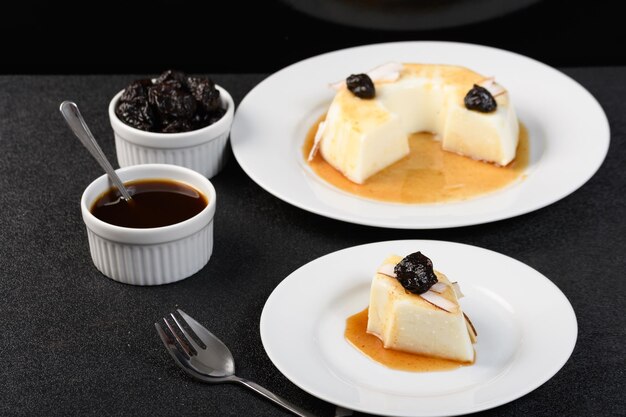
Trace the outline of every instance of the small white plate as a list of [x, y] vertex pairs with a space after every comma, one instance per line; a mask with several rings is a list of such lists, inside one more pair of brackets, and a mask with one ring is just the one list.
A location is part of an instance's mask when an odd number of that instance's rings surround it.
[[[321, 399], [351, 409], [374, 414], [397, 416], [443, 416], [464, 414], [496, 407], [521, 397], [550, 379], [566, 362], [574, 348], [577, 336], [577, 322], [573, 309], [564, 294], [547, 278], [525, 264], [498, 253], [477, 247], [442, 241], [407, 240], [374, 243], [345, 249], [319, 258], [301, 267], [279, 284], [268, 299], [261, 315], [260, 328], [263, 345], [269, 357], [283, 374], [302, 389]], [[369, 359], [349, 344], [344, 337], [346, 319], [367, 307], [371, 277], [384, 258], [391, 254], [406, 255], [419, 250], [432, 259], [435, 267], [460, 284], [465, 297], [461, 299], [462, 308], [472, 320], [478, 332], [476, 364], [451, 371], [416, 373], [392, 370]]]
[[[255, 87], [242, 101], [237, 111], [231, 133], [231, 139], [234, 155], [245, 172], [262, 187], [282, 200], [308, 211], [339, 220], [373, 226], [414, 229], [444, 228], [484, 223], [508, 218], [539, 209], [557, 201], [581, 187], [599, 168], [607, 153], [610, 137], [608, 121], [602, 109], [593, 96], [579, 84], [562, 73], [538, 61], [510, 52], [483, 46], [442, 42], [401, 42], [358, 47], [325, 54], [296, 63], [272, 75]], [[526, 179], [488, 195], [460, 202], [439, 204], [396, 204], [369, 200], [346, 193], [328, 184], [312, 172], [304, 160], [301, 150], [307, 131], [327, 109], [334, 95], [328, 83], [344, 78], [351, 73], [362, 72], [389, 61], [463, 65], [485, 75], [493, 75], [510, 93], [520, 119], [529, 131], [531, 158]]]

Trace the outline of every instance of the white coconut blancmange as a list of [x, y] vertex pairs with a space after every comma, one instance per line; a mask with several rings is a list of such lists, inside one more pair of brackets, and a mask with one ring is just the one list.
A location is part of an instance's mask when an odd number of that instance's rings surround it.
[[[361, 184], [369, 177], [409, 154], [409, 134], [420, 132], [432, 132], [439, 139], [444, 150], [504, 166], [514, 159], [518, 142], [519, 128], [517, 117], [506, 90], [494, 81], [464, 67], [444, 65], [403, 64], [398, 77], [381, 77], [382, 81], [375, 81], [376, 97], [368, 100], [356, 97], [344, 85], [340, 87], [328, 110], [324, 126], [319, 135], [319, 150], [326, 161], [353, 182]], [[482, 83], [494, 93], [498, 108], [490, 114], [468, 109], [464, 106], [464, 98], [473, 85]]]
[[403, 259], [394, 255], [386, 259], [374, 277], [371, 285], [367, 332], [376, 336], [383, 342], [385, 348], [465, 362], [473, 362], [475, 355], [473, 343], [476, 339], [475, 330], [461, 309], [453, 286], [444, 274], [436, 271], [439, 282], [437, 292], [431, 290], [421, 295], [410, 293], [405, 290], [395, 277], [388, 275], [390, 269], [389, 265], [395, 265]]

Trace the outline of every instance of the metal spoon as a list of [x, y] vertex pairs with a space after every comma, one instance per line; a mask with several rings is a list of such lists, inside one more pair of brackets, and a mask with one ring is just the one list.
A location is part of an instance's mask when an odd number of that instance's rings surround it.
[[84, 121], [76, 104], [70, 101], [63, 101], [60, 106], [60, 111], [73, 132], [105, 171], [108, 175], [110, 179], [120, 192], [125, 201], [132, 201], [132, 197], [106, 157]]

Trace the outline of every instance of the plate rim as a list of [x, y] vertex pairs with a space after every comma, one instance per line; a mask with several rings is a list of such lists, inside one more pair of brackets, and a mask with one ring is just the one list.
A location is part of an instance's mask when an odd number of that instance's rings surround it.
[[[492, 20], [498, 17], [506, 16], [517, 11], [521, 11], [535, 4], [538, 0], [524, 0], [519, 4], [508, 4], [495, 11], [491, 10], [486, 14], [460, 18], [457, 16], [458, 12], [458, 6], [452, 5], [454, 8], [452, 17], [447, 13], [442, 14], [439, 10], [431, 10], [425, 14], [408, 10], [408, 16], [418, 18], [422, 18], [418, 25], [408, 27], [405, 22], [398, 25], [393, 25], [389, 24], [390, 19], [388, 14], [383, 15], [384, 22], [376, 24], [372, 19], [366, 16], [368, 19], [355, 21], [347, 19], [343, 16], [347, 11], [352, 12], [359, 11], [349, 4], [343, 5], [343, 9], [338, 13], [326, 13], [318, 11], [313, 7], [320, 4], [313, 4], [309, 5], [306, 1], [285, 0], [282, 2], [305, 14], [327, 22], [343, 25], [350, 27], [392, 31], [421, 30], [433, 30], [451, 28], [464, 25], [475, 24]], [[486, 9], [493, 9], [494, 1], [481, 0], [478, 5], [483, 11]], [[438, 18], [444, 22], [438, 25], [424, 24], [424, 18], [436, 19]], [[366, 11], [371, 17], [372, 13], [381, 12], [380, 8], [370, 6], [370, 10]], [[326, 7], [320, 8], [326, 10]]]
[[[249, 91], [241, 101], [236, 111], [231, 132], [231, 144], [234, 156], [244, 172], [259, 186], [275, 197], [289, 204], [311, 213], [344, 222], [368, 226], [398, 229], [421, 230], [454, 228], [471, 226], [495, 222], [524, 215], [542, 209], [563, 199], [583, 187], [597, 172], [606, 160], [611, 140], [611, 132], [609, 120], [602, 106], [593, 94], [576, 80], [559, 70], [535, 59], [519, 53], [490, 46], [472, 43], [424, 40], [426, 41], [407, 41], [372, 43], [327, 52], [304, 59], [289, 65], [271, 74]], [[279, 189], [255, 173], [253, 169], [245, 163], [245, 159], [240, 152], [238, 134], [241, 112], [249, 101], [253, 99], [255, 92], [297, 67], [334, 55], [340, 55], [374, 47], [392, 47], [403, 46], [407, 48], [411, 45], [417, 45], [448, 48], [467, 47], [490, 51], [492, 53], [507, 55], [528, 61], [546, 71], [563, 78], [574, 85], [584, 94], [599, 116], [598, 126], [602, 124], [601, 130], [597, 137], [603, 137], [602, 148], [598, 150], [600, 155], [593, 165], [588, 166], [584, 176], [577, 181], [575, 186], [566, 187], [545, 198], [539, 203], [526, 207], [502, 210], [482, 216], [478, 219], [466, 220], [465, 216], [452, 217], [443, 224], [415, 223], [414, 219], [405, 219], [401, 222], [381, 218], [377, 219], [354, 217], [349, 213], [338, 212], [333, 208], [322, 205], [313, 207], [305, 201], [303, 202]], [[456, 201], [447, 203], [417, 204], [412, 206], [432, 206], [461, 204], [491, 195], [493, 193], [463, 201]], [[348, 196], [371, 203], [378, 203], [374, 200], [366, 199], [348, 194]], [[383, 204], [393, 204], [386, 202], [379, 202]], [[340, 190], [332, 190], [336, 192], [343, 192]]]
[[546, 370], [535, 382], [518, 391], [499, 399], [493, 399], [474, 408], [459, 412], [449, 413], [417, 414], [421, 417], [438, 417], [464, 415], [483, 411], [504, 405], [523, 397], [540, 387], [552, 378], [563, 368], [570, 358], [577, 344], [579, 328], [576, 314], [570, 301], [555, 283], [546, 276], [529, 265], [508, 255], [489, 249], [480, 246], [457, 242], [431, 239], [401, 239], [395, 240], [378, 241], [346, 247], [320, 256], [302, 265], [287, 275], [274, 289], [264, 304], [259, 323], [259, 331], [263, 347], [270, 360], [283, 376], [304, 391], [315, 397], [327, 402], [361, 412], [377, 415], [384, 415], [404, 417], [409, 414], [390, 414], [390, 410], [383, 412], [364, 408], [346, 401], [332, 401], [326, 396], [320, 396], [320, 393], [310, 387], [303, 385], [293, 378], [289, 371], [285, 371], [285, 366], [278, 357], [267, 348], [268, 344], [267, 328], [271, 326], [268, 323], [268, 308], [289, 279], [296, 279], [297, 273], [312, 263], [322, 262], [327, 258], [346, 252], [357, 251], [369, 246], [408, 245], [432, 244], [437, 245], [452, 245], [458, 248], [483, 251], [517, 264], [533, 272], [544, 281], [552, 290], [556, 296], [561, 298], [565, 309], [571, 320], [569, 324], [573, 326], [571, 339], [559, 361], [553, 363], [551, 368]]

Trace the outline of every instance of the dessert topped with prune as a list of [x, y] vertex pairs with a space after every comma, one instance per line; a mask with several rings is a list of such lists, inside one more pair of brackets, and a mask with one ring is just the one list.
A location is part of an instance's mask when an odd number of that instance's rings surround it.
[[384, 348], [451, 360], [459, 362], [472, 363], [476, 357], [473, 345], [477, 338], [476, 330], [466, 314], [462, 311], [459, 300], [462, 296], [458, 283], [452, 282], [442, 273], [433, 269], [433, 262], [421, 252], [415, 252], [403, 258], [395, 255], [388, 257], [378, 269], [371, 284], [367, 328], [367, 332], [382, 340]]
[[[320, 122], [308, 160], [313, 161], [317, 150], [328, 164], [353, 183], [364, 184], [369, 178], [402, 160], [411, 159], [411, 136], [423, 132], [435, 134], [433, 139], [439, 142], [443, 151], [459, 154], [475, 160], [490, 162], [504, 167], [515, 159], [519, 140], [519, 123], [508, 92], [491, 77], [487, 77], [467, 68], [451, 65], [404, 63], [391, 62], [373, 69], [367, 73], [356, 74], [331, 85], [337, 92], [328, 110], [324, 123]], [[424, 170], [421, 166], [406, 172]]]
[[165, 133], [174, 133], [185, 132], [202, 128], [217, 122], [227, 112], [222, 106], [219, 92], [211, 78], [189, 76], [180, 71], [166, 70], [156, 80], [144, 79], [133, 81], [124, 91], [116, 107], [115, 112], [119, 119], [129, 126], [145, 131]]

